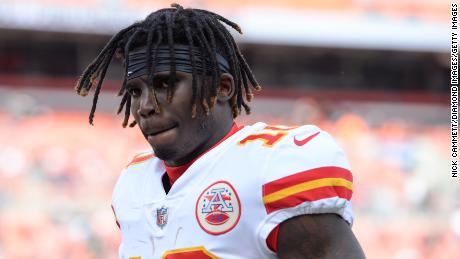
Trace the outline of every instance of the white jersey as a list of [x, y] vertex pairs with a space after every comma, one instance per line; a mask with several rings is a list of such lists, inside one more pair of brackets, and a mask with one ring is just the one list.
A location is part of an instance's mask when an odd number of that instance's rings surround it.
[[197, 159], [173, 185], [167, 195], [162, 184], [162, 179], [165, 169], [163, 162], [152, 154], [144, 154], [136, 157], [122, 173], [114, 189], [112, 204], [122, 232], [122, 242], [119, 249], [120, 259], [178, 258], [276, 258], [275, 254], [267, 247], [266, 240], [271, 231], [283, 221], [299, 215], [321, 213], [337, 213], [351, 225], [353, 219], [350, 200], [352, 193], [352, 178], [347, 161], [343, 152], [329, 134], [312, 125], [298, 127], [270, 126], [263, 123], [257, 123], [251, 126], [246, 126]]

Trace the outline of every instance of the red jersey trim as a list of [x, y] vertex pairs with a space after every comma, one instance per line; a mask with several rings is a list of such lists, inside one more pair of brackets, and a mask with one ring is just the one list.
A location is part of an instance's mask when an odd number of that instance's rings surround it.
[[276, 253], [277, 253], [277, 242], [279, 231], [280, 225], [277, 225], [270, 233], [266, 240], [267, 245], [269, 249]]
[[296, 206], [306, 201], [314, 201], [326, 198], [338, 197], [350, 200], [352, 195], [352, 176], [350, 171], [346, 169], [338, 167], [321, 167], [297, 173], [271, 182], [263, 185], [263, 201], [268, 214], [269, 213], [282, 209]]
[[313, 190], [303, 191], [279, 200], [269, 203], [265, 204], [266, 209], [267, 213], [271, 213], [278, 210], [286, 208], [294, 207], [306, 201], [310, 201], [311, 202], [327, 198], [337, 197], [345, 199], [350, 200], [352, 195], [352, 191], [345, 187], [337, 186], [327, 186], [325, 187], [317, 188]]

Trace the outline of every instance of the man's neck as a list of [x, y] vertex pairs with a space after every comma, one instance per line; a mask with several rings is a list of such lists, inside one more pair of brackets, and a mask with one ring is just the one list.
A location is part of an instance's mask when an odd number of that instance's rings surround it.
[[170, 167], [175, 167], [187, 164], [196, 159], [210, 149], [225, 137], [231, 130], [234, 123], [232, 120], [227, 123], [213, 126], [216, 129], [208, 141], [200, 145], [187, 155], [181, 158], [173, 160], [164, 160], [165, 164]]

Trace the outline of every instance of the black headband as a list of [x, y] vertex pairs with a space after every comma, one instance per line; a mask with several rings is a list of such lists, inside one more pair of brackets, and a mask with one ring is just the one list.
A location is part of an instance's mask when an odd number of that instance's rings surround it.
[[[143, 47], [130, 52], [128, 56], [128, 64], [127, 81], [144, 75], [148, 75], [149, 73], [146, 60], [147, 51], [146, 47]], [[191, 73], [193, 72], [191, 58], [191, 53], [188, 45], [174, 44], [174, 54], [176, 71]], [[171, 61], [170, 48], [166, 45], [160, 45], [156, 50], [156, 60], [153, 60], [153, 50], [152, 53], [152, 66], [155, 65], [155, 72], [159, 72], [170, 71]], [[199, 49], [193, 47], [192, 50], [195, 57], [195, 68], [200, 74], [203, 70], [203, 65], [206, 66], [207, 71], [211, 71], [209, 59], [205, 57], [206, 62], [203, 63], [203, 56]], [[220, 54], [216, 53], [216, 58], [219, 69], [222, 73], [229, 73], [230, 68], [226, 59]]]

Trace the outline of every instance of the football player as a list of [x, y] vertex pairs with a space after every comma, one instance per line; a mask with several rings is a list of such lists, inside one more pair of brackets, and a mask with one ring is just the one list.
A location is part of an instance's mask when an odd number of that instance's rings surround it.
[[[362, 250], [350, 227], [353, 220], [351, 207], [352, 177], [348, 163], [343, 152], [327, 133], [314, 126], [289, 127], [268, 125], [260, 122], [249, 126], [239, 126], [233, 121], [243, 110], [248, 113], [253, 90], [261, 89], [225, 24], [241, 34], [240, 26], [221, 16], [205, 10], [184, 8], [174, 3], [171, 8], [161, 9], [117, 33], [83, 73], [76, 87], [77, 94], [86, 96], [91, 88], [95, 88], [93, 103], [89, 118], [92, 125], [99, 93], [105, 75], [113, 56], [119, 56], [124, 62], [124, 80], [118, 95], [122, 96], [118, 112], [124, 111], [123, 127], [137, 125], [153, 150], [137, 155], [122, 172], [113, 192], [112, 206], [122, 233], [119, 255], [122, 259], [176, 258], [365, 258]], [[135, 119], [129, 122], [131, 114]]]

